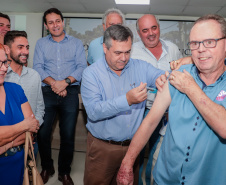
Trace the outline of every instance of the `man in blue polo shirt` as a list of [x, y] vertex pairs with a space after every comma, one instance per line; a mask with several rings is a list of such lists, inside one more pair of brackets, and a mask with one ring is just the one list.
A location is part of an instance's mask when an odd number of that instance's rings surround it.
[[203, 184], [208, 185], [225, 185], [226, 179], [226, 160], [225, 156], [226, 150], [226, 126], [225, 122], [226, 118], [226, 67], [224, 63], [226, 48], [226, 22], [223, 17], [216, 15], [207, 15], [198, 19], [191, 30], [189, 46], [191, 50], [194, 64], [183, 66], [177, 71], [173, 71], [169, 77], [169, 83], [165, 83], [162, 92], [158, 91], [153, 107], [142, 123], [138, 131], [135, 135], [120, 168], [117, 179], [119, 185], [126, 185], [132, 183], [133, 179], [132, 167], [136, 157], [149, 138], [165, 111], [169, 105], [169, 122], [165, 137], [163, 141], [155, 168], [153, 173], [155, 185], [199, 185]]

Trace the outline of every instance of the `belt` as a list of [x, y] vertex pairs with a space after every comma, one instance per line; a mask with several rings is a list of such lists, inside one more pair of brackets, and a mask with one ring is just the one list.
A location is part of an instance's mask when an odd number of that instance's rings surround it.
[[110, 144], [117, 145], [125, 146], [129, 146], [131, 142], [131, 140], [118, 141], [108, 140], [102, 140], [101, 138], [101, 140]]
[[12, 156], [16, 154], [18, 152], [22, 151], [23, 149], [23, 145], [21, 145], [19, 146], [13, 147], [7, 150], [7, 151], [0, 155], [0, 159], [2, 157]]

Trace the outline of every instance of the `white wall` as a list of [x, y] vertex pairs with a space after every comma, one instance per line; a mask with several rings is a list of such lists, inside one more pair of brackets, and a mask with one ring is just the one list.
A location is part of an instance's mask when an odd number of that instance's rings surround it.
[[[28, 66], [31, 67], [33, 66], [33, 58], [35, 45], [38, 39], [42, 37], [42, 30], [43, 26], [42, 23], [42, 19], [43, 13], [21, 13], [3, 12], [5, 13], [9, 15], [9, 16], [24, 15], [26, 16], [26, 31], [28, 35], [28, 39], [30, 46], [30, 51], [29, 62]], [[102, 17], [102, 14], [82, 14], [68, 13], [64, 13], [62, 14], [66, 17], [98, 17], [98, 18]], [[161, 19], [180, 20], [195, 20], [198, 18], [196, 17], [191, 17], [171, 16], [163, 16], [159, 15], [158, 17]], [[142, 14], [130, 14], [126, 15], [126, 18], [138, 18], [142, 16]], [[18, 22], [15, 24], [18, 25]], [[18, 29], [17, 27], [14, 29]]]

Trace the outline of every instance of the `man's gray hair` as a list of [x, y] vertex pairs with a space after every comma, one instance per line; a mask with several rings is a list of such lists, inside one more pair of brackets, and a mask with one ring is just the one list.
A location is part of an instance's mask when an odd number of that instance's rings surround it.
[[210, 20], [214, 20], [218, 22], [220, 24], [221, 28], [221, 30], [224, 38], [226, 35], [226, 22], [224, 18], [219, 15], [215, 14], [208, 14], [206, 15], [205, 15], [199, 18], [195, 21], [194, 25], [203, 21]]
[[132, 43], [133, 41], [133, 34], [131, 30], [127, 27], [120, 25], [113, 25], [111, 26], [105, 30], [104, 34], [103, 43], [105, 43], [105, 44], [108, 50], [112, 45], [112, 44], [111, 40], [120, 41], [118, 42], [123, 42], [128, 41], [129, 38], [131, 38]]
[[[137, 18], [136, 24], [136, 28], [137, 32], [140, 32], [139, 25], [139, 20], [141, 17], [138, 19]], [[155, 18], [159, 27], [160, 27], [160, 25], [158, 17], [152, 14], [149, 15], [153, 15]]]
[[123, 25], [125, 21], [125, 17], [124, 14], [118, 9], [113, 8], [106, 10], [102, 18], [102, 24], [105, 24], [106, 26], [106, 19], [109, 14], [118, 14], [122, 19], [122, 21]]

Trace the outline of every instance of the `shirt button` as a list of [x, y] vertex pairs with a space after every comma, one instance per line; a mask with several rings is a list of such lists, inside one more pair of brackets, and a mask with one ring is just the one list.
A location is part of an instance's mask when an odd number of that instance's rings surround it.
[[196, 121], [195, 126], [197, 126], [197, 122]]
[[199, 116], [198, 115], [197, 120], [199, 120]]
[[185, 180], [185, 176], [183, 176], [182, 179]]
[[193, 132], [194, 131], [197, 129], [193, 128]]
[[186, 183], [183, 182], [180, 184], [184, 185]]
[[188, 162], [188, 158], [186, 158], [185, 161]]
[[189, 152], [185, 154], [187, 155], [188, 156], [189, 156]]
[[190, 147], [190, 146], [188, 146], [187, 148], [189, 151]]

